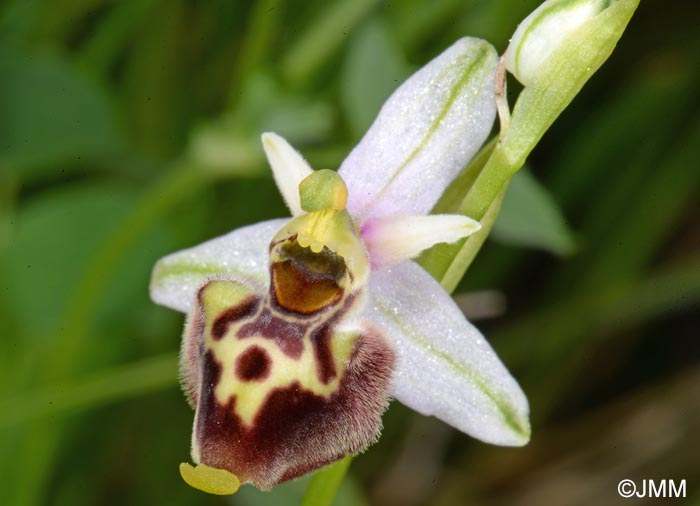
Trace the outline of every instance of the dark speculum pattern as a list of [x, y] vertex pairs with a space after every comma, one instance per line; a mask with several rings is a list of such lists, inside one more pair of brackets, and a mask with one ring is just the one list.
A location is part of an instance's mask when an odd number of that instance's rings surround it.
[[318, 378], [322, 383], [327, 384], [337, 377], [336, 366], [331, 345], [331, 341], [336, 328], [337, 323], [344, 317], [355, 300], [355, 294], [348, 296], [344, 302], [343, 307], [339, 310], [330, 318], [319, 326], [312, 330], [310, 336], [311, 343], [314, 349], [314, 356], [317, 364]]
[[237, 377], [244, 381], [262, 381], [269, 375], [272, 364], [270, 357], [266, 351], [258, 346], [251, 346], [238, 357], [235, 369]]
[[217, 317], [212, 325], [211, 334], [215, 340], [220, 340], [226, 333], [230, 324], [244, 318], [254, 315], [258, 307], [260, 301], [260, 297], [251, 296], [239, 304], [230, 308]]
[[250, 337], [262, 337], [273, 340], [285, 354], [293, 358], [299, 358], [303, 351], [303, 344], [302, 340], [308, 328], [308, 324], [295, 320], [290, 321], [276, 316], [266, 307], [261, 312], [259, 316], [250, 322], [242, 325], [236, 334], [238, 338], [243, 339]]
[[357, 340], [352, 355], [337, 391], [327, 398], [304, 389], [296, 383], [271, 390], [251, 426], [246, 426], [235, 413], [236, 398], [231, 397], [224, 406], [217, 401], [215, 391], [222, 370], [210, 351], [204, 357], [201, 394], [197, 410], [196, 438], [201, 462], [210, 466], [229, 470], [259, 488], [266, 489], [329, 463], [345, 455], [361, 451], [377, 437], [380, 427], [381, 415], [388, 401], [388, 390], [395, 359], [393, 350], [384, 337], [374, 329], [367, 329]]
[[318, 373], [319, 379], [322, 383], [327, 384], [337, 375], [334, 359], [331, 348], [331, 339], [333, 331], [330, 325], [325, 325], [312, 333], [311, 340], [314, 347], [314, 353], [318, 369]]

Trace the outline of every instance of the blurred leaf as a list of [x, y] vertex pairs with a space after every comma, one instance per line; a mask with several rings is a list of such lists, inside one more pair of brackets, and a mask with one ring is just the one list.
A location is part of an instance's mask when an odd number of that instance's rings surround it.
[[113, 3], [109, 0], [53, 0], [49, 2], [40, 0], [40, 18], [37, 23], [37, 38], [42, 41], [51, 42], [56, 46], [84, 28], [85, 22], [101, 10], [106, 4]]
[[86, 71], [99, 76], [107, 72], [108, 67], [130, 41], [134, 32], [142, 21], [150, 12], [156, 0], [123, 0], [115, 3], [107, 15], [102, 19], [95, 32], [83, 47], [82, 51], [78, 58], [79, 64]]
[[[660, 160], [652, 166], [653, 172], [625, 202], [625, 208], [615, 215], [616, 225], [613, 231], [598, 241], [605, 251], [606, 255], [598, 255], [586, 271], [586, 279], [581, 283], [580, 290], [595, 289], [612, 278], [632, 279], [652, 263], [656, 254], [664, 248], [673, 232], [674, 224], [682, 220], [685, 213], [689, 213], [691, 209], [697, 210], [697, 195], [700, 184], [700, 172], [697, 168], [700, 157], [700, 122], [693, 121], [682, 131], [674, 131], [674, 143], [666, 149]], [[697, 109], [692, 116], [697, 119]]]
[[9, 426], [20, 425], [34, 418], [62, 415], [89, 409], [93, 409], [104, 404], [143, 395], [173, 387], [177, 384], [177, 353], [171, 352], [135, 362], [106, 369], [86, 377], [54, 385], [45, 386], [22, 394], [13, 393], [12, 397], [0, 400], [0, 427], [4, 428]]
[[1, 7], [5, 10], [0, 11], [0, 46], [4, 45], [11, 46], [21, 46], [26, 43], [33, 24], [37, 16], [41, 0], [16, 0], [6, 3]]
[[236, 132], [228, 117], [219, 121], [207, 123], [194, 128], [190, 138], [188, 149], [188, 156], [196, 166], [209, 173], [220, 175], [240, 177], [251, 177], [264, 173], [264, 156], [262, 152], [258, 136], [251, 133], [247, 135]]
[[[16, 317], [30, 334], [46, 334], [57, 321], [83, 272], [91, 256], [110, 231], [134, 203], [135, 193], [127, 189], [105, 184], [66, 187], [47, 193], [19, 210], [16, 219], [15, 235], [0, 270], [11, 289], [6, 302], [11, 308]], [[109, 296], [121, 300], [125, 294], [133, 295], [134, 276], [145, 274], [134, 270], [132, 265], [126, 282], [110, 288]], [[142, 288], [146, 290], [147, 276]]]
[[[174, 156], [181, 150], [185, 133], [183, 121], [186, 109], [193, 106], [194, 96], [186, 97], [193, 89], [182, 78], [184, 64], [183, 56], [188, 12], [183, 0], [159, 1], [138, 26], [133, 37], [125, 69], [124, 96], [122, 107], [128, 114], [130, 139], [147, 152], [159, 157]], [[159, 20], [154, 24], [153, 19]]]
[[9, 244], [14, 224], [13, 219], [15, 204], [16, 194], [18, 190], [18, 185], [16, 176], [11, 172], [0, 168], [0, 257]]
[[[601, 192], [600, 181], [604, 179], [611, 180], [623, 175], [626, 171], [610, 171], [610, 167], [621, 167], [629, 163], [630, 154], [637, 152], [650, 140], [675, 136], [676, 125], [695, 99], [698, 81], [689, 74], [690, 68], [678, 68], [673, 67], [663, 72], [647, 72], [634, 81], [620, 83], [612, 96], [594, 106], [580, 121], [576, 128], [561, 136], [563, 142], [556, 144], [551, 165], [558, 168], [548, 175], [547, 185], [566, 209], [588, 208], [591, 194]], [[644, 181], [645, 177], [636, 176], [635, 180]]]
[[61, 60], [47, 57], [37, 57], [21, 59], [16, 55], [0, 54], [0, 111], [0, 163], [24, 172], [59, 170], [62, 163], [113, 153], [121, 147], [121, 137], [116, 126], [116, 122], [106, 98], [98, 88]]
[[265, 59], [269, 52], [272, 44], [278, 33], [284, 3], [280, 0], [262, 0], [254, 3], [251, 9], [251, 19], [246, 28], [246, 33], [241, 45], [240, 51], [231, 73], [231, 82], [229, 94], [229, 105], [232, 109], [239, 104], [241, 92], [240, 88], [246, 77], [255, 71]]
[[[243, 97], [235, 114], [235, 129], [254, 135], [256, 146], [260, 146], [259, 137], [263, 131], [273, 131], [283, 136], [293, 144], [312, 143], [326, 138], [334, 125], [334, 112], [329, 104], [315, 97], [305, 97], [290, 91], [268, 73], [258, 72], [248, 77], [244, 85]], [[263, 150], [259, 149], [261, 155]]]
[[334, 3], [322, 3], [324, 11], [309, 23], [308, 28], [290, 48], [282, 61], [283, 75], [294, 85], [305, 84], [313, 75], [345, 42], [347, 38], [356, 26], [377, 4], [377, 0], [340, 0]]
[[400, 50], [387, 32], [384, 24], [375, 19], [365, 24], [352, 40], [344, 64], [341, 89], [343, 106], [354, 135], [358, 138], [365, 133], [377, 115], [382, 105], [394, 90], [409, 74], [409, 69]]
[[508, 245], [541, 249], [559, 255], [566, 255], [571, 253], [575, 247], [573, 235], [567, 224], [565, 218], [549, 193], [527, 170], [521, 170], [513, 176], [502, 204], [500, 214], [492, 230], [493, 239]]
[[458, 18], [451, 29], [450, 33], [465, 34], [486, 39], [495, 42], [504, 41], [496, 46], [498, 50], [505, 51], [509, 38], [513, 33], [520, 22], [542, 2], [542, 0], [521, 0], [516, 2], [510, 1], [483, 1], [469, 2], [469, 11], [464, 15]]
[[[669, 231], [670, 223], [695, 187], [698, 173], [688, 169], [697, 163], [697, 146], [692, 136], [697, 136], [697, 125], [686, 125], [683, 119], [697, 113], [697, 107], [692, 104], [698, 81], [686, 72], [667, 72], [663, 77], [646, 76], [627, 86], [606, 103], [606, 108], [587, 120], [579, 134], [572, 137], [555, 161], [558, 167], [567, 169], [555, 171], [555, 193], [562, 198], [562, 204], [572, 211], [578, 205], [583, 213], [576, 229], [584, 239], [575, 261], [567, 263], [552, 280], [552, 290], [564, 294], [575, 284], [578, 290], [594, 290], [608, 282], [611, 276], [615, 278], [632, 275], [659, 250], [661, 241]], [[570, 173], [572, 182], [556, 173]], [[590, 195], [595, 195], [593, 206]]]
[[396, 7], [392, 5], [398, 12], [396, 16], [396, 33], [401, 45], [410, 49], [417, 47], [434, 37], [436, 32], [440, 33], [445, 25], [453, 24], [455, 19], [462, 13], [473, 8], [474, 0], [434, 0], [430, 2], [421, 1], [415, 2], [402, 2]]
[[231, 113], [225, 113], [221, 118], [201, 124], [193, 129], [188, 149], [190, 159], [197, 165], [210, 173], [248, 177], [269, 173], [259, 136], [264, 132], [271, 131], [280, 134], [297, 147], [317, 143], [328, 138], [334, 123], [334, 110], [325, 102], [293, 94], [266, 72], [257, 72], [249, 76], [244, 83], [238, 107]]

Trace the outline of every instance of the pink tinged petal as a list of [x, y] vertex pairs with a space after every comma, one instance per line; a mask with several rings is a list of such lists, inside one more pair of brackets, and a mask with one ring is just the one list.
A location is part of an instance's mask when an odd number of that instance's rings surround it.
[[293, 216], [298, 216], [304, 213], [301, 206], [299, 192], [299, 183], [313, 172], [305, 159], [280, 136], [274, 133], [268, 132], [262, 135], [262, 144], [272, 170], [275, 181], [284, 200]]
[[426, 216], [383, 216], [371, 217], [365, 220], [361, 228], [361, 236], [369, 252], [373, 269], [378, 269], [416, 257], [423, 251], [438, 243], [452, 243], [477, 231], [481, 228], [479, 222], [462, 215], [428, 215]]
[[468, 322], [451, 298], [431, 276], [412, 261], [373, 273], [366, 317], [385, 332], [394, 342], [398, 360], [393, 389], [396, 399], [422, 414], [435, 416], [471, 436], [493, 444], [518, 446], [527, 443], [530, 434], [528, 402], [520, 387], [500, 361], [491, 347], [478, 330]]
[[186, 313], [192, 310], [196, 292], [205, 280], [215, 277], [224, 277], [237, 279], [251, 286], [259, 287], [262, 292], [269, 281], [268, 251], [270, 240], [289, 219], [275, 219], [237, 229], [227, 234], [205, 242], [197, 246], [174, 253], [160, 259], [155, 266], [151, 277], [150, 292], [152, 300], [161, 305]]
[[495, 116], [494, 77], [498, 61], [497, 53], [491, 45], [480, 39], [462, 38], [401, 85], [383, 106], [376, 120], [362, 140], [346, 159], [339, 170], [349, 189], [348, 211], [359, 221], [372, 215], [427, 214], [448, 185], [473, 156], [489, 134]]

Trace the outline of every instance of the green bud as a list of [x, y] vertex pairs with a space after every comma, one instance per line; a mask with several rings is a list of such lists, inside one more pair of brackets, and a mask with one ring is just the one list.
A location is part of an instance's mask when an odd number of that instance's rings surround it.
[[611, 5], [616, 0], [550, 0], [545, 2], [528, 16], [518, 27], [512, 39], [506, 54], [505, 64], [509, 71], [516, 76], [520, 82], [526, 85], [536, 80], [539, 74], [545, 69], [558, 48], [570, 42], [570, 38], [578, 31], [584, 29], [586, 24]]
[[509, 128], [500, 138], [503, 154], [511, 165], [519, 167], [547, 129], [573, 99], [587, 81], [611, 54], [638, 5], [639, 0], [550, 0], [544, 3], [522, 22], [513, 37], [506, 53], [506, 66], [525, 86], [514, 107]]

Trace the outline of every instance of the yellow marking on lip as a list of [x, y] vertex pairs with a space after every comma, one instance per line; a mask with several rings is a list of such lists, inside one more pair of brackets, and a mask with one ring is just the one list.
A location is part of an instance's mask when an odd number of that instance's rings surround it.
[[238, 282], [230, 280], [213, 280], [206, 285], [200, 295], [202, 299], [205, 314], [214, 316], [222, 313], [228, 309], [238, 305], [248, 297], [255, 293], [244, 285]]
[[[219, 404], [226, 405], [232, 396], [236, 397], [235, 410], [245, 425], [251, 426], [255, 418], [271, 391], [298, 383], [300, 387], [317, 395], [327, 398], [338, 390], [344, 369], [352, 348], [352, 344], [357, 337], [354, 333], [336, 334], [332, 339], [331, 348], [337, 374], [335, 378], [325, 385], [318, 378], [318, 366], [310, 339], [306, 336], [303, 341], [303, 350], [299, 358], [293, 358], [284, 353], [273, 340], [262, 337], [249, 337], [241, 340], [231, 334], [220, 341], [215, 341], [208, 337], [207, 346], [212, 352], [217, 361], [222, 365], [221, 377], [215, 388], [214, 393]], [[235, 368], [238, 357], [251, 346], [258, 346], [266, 351], [271, 361], [270, 371], [267, 377], [261, 381], [242, 381], [236, 376]]]
[[[311, 333], [326, 319], [332, 317], [334, 312], [308, 323], [306, 333], [302, 338], [302, 352], [298, 358], [291, 357], [283, 352], [275, 340], [260, 336], [251, 336], [240, 340], [235, 333], [243, 325], [254, 321], [257, 316], [229, 322], [224, 336], [217, 340], [212, 337], [212, 326], [219, 316], [240, 301], [249, 293], [245, 287], [235, 282], [221, 280], [212, 282], [203, 289], [201, 297], [206, 318], [205, 337], [205, 347], [212, 352], [214, 358], [221, 366], [220, 378], [214, 389], [215, 398], [220, 405], [225, 406], [235, 396], [235, 411], [244, 425], [251, 427], [257, 415], [272, 391], [298, 384], [300, 388], [327, 399], [338, 390], [355, 342], [359, 335], [359, 331], [332, 332], [329, 344], [336, 375], [327, 384], [319, 380], [319, 365], [316, 359], [314, 346], [311, 340]], [[236, 373], [237, 360], [252, 346], [257, 346], [266, 352], [270, 362], [269, 371], [266, 377], [250, 381], [241, 380]], [[258, 314], [266, 307], [270, 309], [270, 300], [261, 303]], [[342, 298], [338, 306], [343, 307]], [[278, 318], [289, 318], [278, 314]]]

